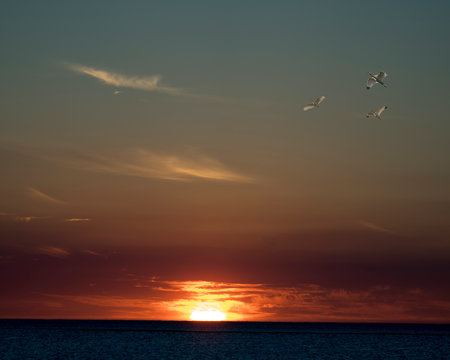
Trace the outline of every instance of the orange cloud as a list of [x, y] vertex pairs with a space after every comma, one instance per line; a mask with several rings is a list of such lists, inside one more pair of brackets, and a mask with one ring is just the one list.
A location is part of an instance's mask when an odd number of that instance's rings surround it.
[[82, 252], [86, 254], [88, 254], [94, 256], [98, 256], [102, 257], [106, 255], [103, 255], [97, 252], [90, 250], [83, 250]]
[[42, 254], [50, 256], [62, 258], [66, 257], [71, 254], [67, 251], [61, 248], [50, 246], [45, 247], [37, 248], [35, 252], [39, 254]]
[[32, 216], [18, 215], [14, 213], [0, 213], [0, 217], [6, 218], [7, 220], [21, 222], [25, 222], [27, 223], [33, 220], [44, 219], [49, 217], [37, 216]]

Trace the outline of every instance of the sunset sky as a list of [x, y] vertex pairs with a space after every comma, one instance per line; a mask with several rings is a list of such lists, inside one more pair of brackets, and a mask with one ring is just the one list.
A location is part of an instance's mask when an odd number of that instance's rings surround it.
[[[6, 1], [0, 7], [0, 318], [79, 318], [188, 320], [193, 311], [212, 309], [225, 313], [228, 320], [285, 321], [349, 321], [450, 322], [450, 123], [449, 119], [450, 47], [449, 3], [445, 1], [261, 1], [88, 1]], [[387, 71], [386, 88], [377, 85], [368, 91], [365, 87], [369, 72]], [[320, 108], [304, 112], [302, 107], [321, 95], [327, 96]], [[364, 116], [382, 105], [388, 106], [380, 120]]]

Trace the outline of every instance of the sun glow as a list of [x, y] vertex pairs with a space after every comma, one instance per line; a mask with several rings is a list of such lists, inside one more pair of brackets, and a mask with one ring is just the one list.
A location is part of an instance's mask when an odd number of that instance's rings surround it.
[[241, 301], [242, 293], [248, 289], [254, 293], [259, 291], [257, 285], [249, 284], [233, 284], [203, 281], [191, 281], [177, 282], [174, 281], [170, 282], [161, 282], [161, 288], [166, 292], [182, 291], [187, 295], [183, 298], [171, 302], [167, 302], [166, 311], [177, 313], [179, 320], [208, 321], [238, 321], [248, 319], [247, 313], [252, 313], [253, 309], [249, 306]]
[[226, 319], [226, 314], [216, 309], [207, 309], [205, 310], [194, 310], [190, 316], [190, 319], [196, 321], [222, 321]]

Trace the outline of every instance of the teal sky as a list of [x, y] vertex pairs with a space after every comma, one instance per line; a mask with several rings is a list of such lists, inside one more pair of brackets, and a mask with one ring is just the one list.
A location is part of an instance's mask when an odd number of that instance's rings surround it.
[[[296, 188], [299, 183], [323, 181], [325, 196], [341, 196], [344, 184], [363, 192], [356, 195], [427, 200], [439, 200], [450, 195], [447, 184], [450, 171], [447, 164], [450, 147], [447, 108], [450, 51], [447, 45], [449, 29], [446, 16], [449, 6], [446, 2], [378, 2], [287, 2], [280, 6], [269, 2], [240, 2], [212, 5], [207, 2], [133, 3], [116, 2], [68, 3], [55, 1], [34, 3], [4, 2], [1, 18], [1, 46], [4, 50], [1, 59], [1, 140], [5, 146], [70, 146], [79, 149], [142, 147], [178, 153], [192, 147], [233, 167], [237, 166], [267, 182], [285, 182]], [[137, 77], [161, 75], [163, 84], [213, 98], [194, 98], [123, 88], [120, 96], [111, 96], [116, 87], [107, 85], [87, 76], [68, 71], [67, 62]], [[376, 72], [387, 71], [389, 88], [363, 92], [367, 71]], [[302, 113], [301, 106], [322, 94], [328, 97], [320, 112]], [[383, 104], [389, 107], [383, 122], [367, 121], [363, 115]], [[311, 189], [302, 191], [300, 186], [294, 192], [311, 195]]]
[[[356, 260], [361, 254], [378, 254], [380, 262], [399, 256], [395, 261], [417, 259], [448, 259], [450, 231], [450, 123], [449, 119], [450, 5], [447, 1], [414, 1], [402, 1], [225, 1], [132, 1], [37, 1], [33, 2], [3, 1], [0, 7], [0, 198], [0, 245], [31, 249], [49, 247], [73, 251], [80, 247], [139, 246], [216, 246], [230, 249], [255, 248], [307, 251], [326, 256], [335, 251]], [[140, 88], [109, 84], [82, 72], [90, 68], [137, 82], [161, 77], [156, 87]], [[369, 72], [387, 71], [386, 88], [376, 86], [368, 91], [364, 88]], [[327, 96], [320, 109], [304, 112], [302, 107], [322, 94]], [[364, 115], [382, 105], [389, 106], [381, 121]], [[90, 220], [71, 230], [63, 222], [72, 218]], [[27, 228], [15, 228], [12, 222], [28, 222]], [[198, 278], [192, 280], [221, 281], [220, 277]], [[345, 245], [335, 243], [343, 237]]]

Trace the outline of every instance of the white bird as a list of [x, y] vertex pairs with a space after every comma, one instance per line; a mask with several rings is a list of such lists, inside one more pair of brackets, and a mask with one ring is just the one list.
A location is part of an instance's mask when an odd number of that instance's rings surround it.
[[372, 88], [374, 84], [378, 83], [385, 87], [388, 87], [384, 84], [383, 79], [388, 76], [387, 73], [383, 72], [380, 72], [376, 75], [374, 75], [369, 72], [370, 78], [367, 80], [366, 89], [369, 89], [368, 90]]
[[387, 106], [381, 106], [377, 111], [373, 112], [369, 112], [366, 116], [366, 118], [368, 118], [372, 116], [378, 118], [380, 121], [381, 119], [381, 113], [387, 109]]
[[310, 104], [306, 105], [303, 109], [305, 111], [315, 108], [318, 108], [320, 103], [323, 102], [326, 97], [325, 96], [321, 96], [315, 100]]

